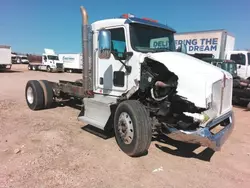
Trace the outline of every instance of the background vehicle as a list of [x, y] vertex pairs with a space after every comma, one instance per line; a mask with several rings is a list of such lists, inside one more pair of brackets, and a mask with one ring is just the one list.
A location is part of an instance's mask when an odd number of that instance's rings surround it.
[[12, 64], [16, 64], [17, 62], [17, 56], [14, 54], [12, 54], [11, 57]]
[[202, 60], [207, 62], [224, 70], [230, 73], [233, 77], [234, 78], [238, 78], [237, 70], [237, 66], [235, 62], [236, 61], [223, 59], [209, 58], [202, 58]]
[[238, 76], [237, 71], [237, 66], [235, 62], [236, 61], [230, 60], [221, 59], [207, 58], [206, 58], [201, 59], [216, 66], [220, 68], [229, 72], [233, 77], [233, 95], [232, 100], [233, 104], [236, 104], [246, 106], [250, 111], [250, 80], [244, 79]]
[[64, 71], [67, 72], [82, 72], [82, 54], [78, 53], [76, 54], [59, 54], [59, 58], [60, 62], [62, 62], [64, 67]]
[[[232, 75], [205, 62], [187, 55], [185, 45], [181, 45], [177, 53], [174, 38], [175, 30], [164, 24], [161, 24], [154, 20], [146, 18], [139, 18], [126, 14], [119, 18], [100, 20], [89, 25], [87, 11], [81, 6], [81, 11], [83, 19], [83, 34], [82, 38], [83, 46], [83, 72], [82, 79], [74, 82], [61, 80], [57, 83], [44, 80], [31, 80], [27, 82], [25, 93], [27, 104], [31, 110], [36, 110], [48, 108], [55, 102], [59, 100], [74, 99], [82, 107], [78, 120], [105, 131], [114, 130], [116, 141], [123, 152], [130, 156], [141, 156], [147, 151], [154, 133], [164, 134], [171, 138], [189, 143], [196, 143], [218, 151], [231, 133], [234, 125], [234, 120], [232, 108]], [[211, 132], [216, 128], [220, 128], [220, 132]]]
[[9, 46], [4, 45], [0, 45], [0, 69], [11, 69], [12, 65], [12, 61], [11, 56], [12, 58], [11, 51], [11, 47]]
[[234, 49], [235, 43], [235, 39], [233, 35], [222, 29], [223, 30], [218, 30], [198, 31], [192, 32], [176, 33], [174, 37], [175, 37], [175, 41], [177, 45], [183, 43], [187, 45], [187, 50], [188, 54], [189, 54], [200, 59], [201, 58], [209, 57], [224, 59], [228, 51], [233, 51]]
[[63, 63], [59, 61], [59, 57], [58, 56], [54, 51], [55, 50], [49, 49], [44, 49], [45, 53], [43, 53], [42, 62], [43, 63], [33, 63], [35, 62], [29, 63], [28, 68], [30, 70], [40, 70], [50, 72], [64, 72]]
[[250, 81], [250, 68], [249, 64], [250, 58], [250, 51], [229, 51], [228, 53], [227, 51], [226, 59], [234, 60], [235, 61], [237, 65], [237, 69], [238, 75], [239, 76], [244, 79], [249, 79]]
[[234, 50], [235, 42], [235, 37], [231, 34], [225, 30], [209, 30], [207, 31], [188, 32], [182, 33], [175, 33], [175, 40], [176, 44], [181, 44], [183, 43], [187, 45], [187, 50], [188, 54], [199, 59], [205, 58], [226, 59], [235, 61], [237, 64], [238, 76], [244, 79], [250, 79], [250, 69], [249, 65], [250, 57], [250, 51], [239, 51]]
[[29, 64], [29, 61], [27, 56], [21, 55], [17, 55], [16, 58], [16, 62], [19, 64]]

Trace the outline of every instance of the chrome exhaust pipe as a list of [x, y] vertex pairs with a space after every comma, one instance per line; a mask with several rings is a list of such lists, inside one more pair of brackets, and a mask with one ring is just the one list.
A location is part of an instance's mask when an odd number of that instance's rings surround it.
[[82, 5], [80, 8], [82, 16], [82, 57], [83, 55], [82, 62], [82, 70], [83, 88], [86, 92], [89, 88], [88, 78], [89, 76], [89, 53], [88, 48], [89, 50], [88, 37], [88, 15], [86, 10]]

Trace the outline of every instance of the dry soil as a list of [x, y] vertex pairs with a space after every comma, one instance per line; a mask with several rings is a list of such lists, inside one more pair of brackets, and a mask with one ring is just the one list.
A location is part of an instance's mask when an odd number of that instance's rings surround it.
[[221, 151], [215, 153], [205, 148], [198, 148], [192, 145], [182, 144], [168, 139], [164, 141], [159, 139], [152, 142], [148, 154], [139, 158], [130, 158], [119, 150], [114, 138], [104, 139], [83, 130], [83, 123], [77, 121], [78, 110], [67, 106], [63, 106], [51, 109], [33, 112], [26, 106], [24, 91], [26, 82], [31, 79], [44, 79], [56, 81], [60, 79], [73, 81], [80, 78], [81, 74], [36, 72], [27, 70], [27, 65], [13, 65], [12, 71], [0, 72], [0, 188], [21, 188], [25, 187], [33, 188], [61, 187], [65, 188], [82, 187], [101, 188], [152, 187], [201, 188], [205, 187], [214, 188], [222, 187], [229, 188], [250, 188], [250, 112], [238, 107], [234, 107], [236, 121], [235, 128], [231, 136], [223, 146]]

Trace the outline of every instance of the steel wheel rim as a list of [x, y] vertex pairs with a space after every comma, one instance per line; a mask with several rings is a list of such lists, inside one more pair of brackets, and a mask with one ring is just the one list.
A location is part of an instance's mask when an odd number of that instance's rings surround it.
[[133, 141], [134, 133], [133, 123], [131, 119], [131, 118], [128, 113], [124, 112], [122, 112], [119, 117], [118, 126], [118, 133], [120, 138], [125, 144], [129, 144]]
[[33, 89], [30, 87], [28, 87], [27, 92], [27, 99], [30, 104], [32, 104], [34, 102], [34, 98]]

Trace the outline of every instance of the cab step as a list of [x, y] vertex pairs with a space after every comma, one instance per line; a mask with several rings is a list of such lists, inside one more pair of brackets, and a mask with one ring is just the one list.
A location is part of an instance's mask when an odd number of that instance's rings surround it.
[[109, 122], [111, 115], [111, 105], [116, 103], [116, 98], [114, 97], [99, 95], [95, 95], [94, 98], [85, 98], [83, 99], [84, 105], [84, 107], [78, 117], [78, 120], [98, 128], [102, 130], [105, 130], [105, 128], [108, 123], [112, 123], [113, 122]]
[[107, 139], [112, 138], [114, 136], [114, 132], [112, 131], [105, 131], [95, 127], [91, 125], [85, 125], [87, 126], [83, 126], [82, 129], [83, 130], [88, 132], [94, 135], [102, 138], [106, 140]]

